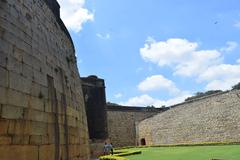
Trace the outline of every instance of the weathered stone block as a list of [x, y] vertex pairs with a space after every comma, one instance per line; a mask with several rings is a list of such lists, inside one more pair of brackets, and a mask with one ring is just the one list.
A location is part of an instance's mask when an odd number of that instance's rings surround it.
[[1, 56], [0, 61], [0, 66], [6, 68], [7, 64], [8, 54], [6, 53], [2, 53], [4, 52], [0, 51], [0, 58]]
[[34, 82], [35, 82], [44, 86], [47, 86], [47, 75], [43, 73], [36, 70], [34, 70]]
[[42, 136], [31, 135], [30, 138], [30, 144], [35, 145], [41, 145], [42, 143]]
[[29, 108], [32, 108], [37, 110], [44, 111], [44, 99], [40, 99], [39, 97], [35, 97], [31, 96], [29, 99]]
[[7, 119], [22, 119], [23, 117], [23, 109], [24, 108], [15, 106], [7, 105], [2, 105], [2, 110], [1, 117]]
[[13, 52], [12, 46], [13, 45], [9, 43], [0, 38], [0, 45], [1, 43], [0, 47], [0, 51], [4, 53], [8, 54]]
[[13, 135], [12, 138], [12, 144], [21, 145], [25, 145], [29, 144], [29, 135]]
[[41, 93], [41, 85], [37, 83], [33, 82], [31, 86], [30, 94], [33, 96], [38, 97], [39, 97], [39, 96]]
[[22, 62], [18, 61], [18, 60], [11, 56], [8, 56], [7, 70], [8, 69], [10, 71], [20, 74], [22, 73]]
[[67, 116], [68, 125], [74, 127], [76, 127], [76, 122], [77, 124], [76, 119], [76, 118], [71, 116]]
[[0, 122], [0, 135], [2, 135], [7, 134], [8, 126], [9, 121], [7, 120], [1, 119]]
[[23, 50], [18, 48], [15, 46], [13, 46], [13, 56], [17, 61], [22, 62], [23, 60], [24, 51]]
[[32, 67], [24, 63], [22, 63], [22, 75], [30, 81], [34, 80], [33, 79], [33, 71]]
[[13, 72], [9, 72], [9, 86], [12, 90], [13, 89], [29, 94], [30, 93], [31, 85], [32, 82], [21, 75]]
[[[11, 144], [11, 137], [9, 136], [0, 136], [0, 145], [4, 145]], [[1, 158], [1, 154], [0, 156]]]
[[53, 160], [55, 155], [55, 145], [53, 144], [51, 145], [41, 145], [39, 148], [39, 160]]
[[24, 134], [25, 126], [26, 121], [22, 120], [9, 120], [8, 131], [6, 132], [10, 135], [20, 135]]
[[8, 104], [16, 106], [27, 107], [28, 105], [28, 95], [18, 91], [12, 89], [8, 89], [7, 92], [7, 100]]
[[48, 134], [47, 136], [42, 136], [42, 144], [47, 145], [45, 144], [50, 144], [49, 138]]
[[38, 160], [38, 146], [20, 145], [8, 145], [7, 147], [4, 145], [0, 145], [0, 156], [2, 160], [13, 160], [17, 158], [17, 160]]
[[1, 67], [0, 68], [0, 78], [1, 76], [0, 81], [0, 86], [5, 87], [9, 86], [8, 85], [8, 71], [5, 69]]
[[6, 104], [7, 100], [7, 89], [3, 87], [0, 87], [0, 104]]
[[48, 113], [40, 111], [27, 108], [25, 109], [24, 110], [24, 119], [34, 121], [43, 122], [48, 123]]
[[30, 133], [32, 135], [47, 135], [47, 130], [48, 126], [47, 128], [47, 123], [39, 122], [32, 121], [29, 126], [30, 130], [29, 134]]

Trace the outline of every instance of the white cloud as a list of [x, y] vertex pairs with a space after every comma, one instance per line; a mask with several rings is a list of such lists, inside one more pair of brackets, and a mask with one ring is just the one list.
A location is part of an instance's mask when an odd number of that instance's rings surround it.
[[140, 49], [140, 53], [143, 59], [157, 64], [160, 66], [175, 64], [188, 59], [189, 53], [191, 53], [199, 46], [197, 45], [199, 44], [190, 42], [185, 39], [179, 39], [175, 38], [169, 39], [165, 42], [164, 41], [156, 42], [152, 37], [150, 41], [149, 39], [149, 37], [144, 46], [145, 47]]
[[180, 92], [180, 91], [171, 80], [168, 79], [161, 75], [155, 75], [148, 77], [138, 85], [138, 89], [141, 91], [147, 91], [160, 90], [164, 89], [162, 90], [167, 90], [168, 92], [172, 94], [176, 94]]
[[162, 107], [163, 105], [168, 106], [169, 106], [183, 102], [184, 102], [184, 100], [188, 97], [192, 96], [191, 94], [187, 94], [177, 97], [164, 101], [166, 100], [163, 100], [155, 99], [150, 96], [146, 94], [139, 96], [130, 98], [127, 102], [121, 103], [122, 105], [133, 106], [150, 106], [152, 105], [156, 107]]
[[233, 41], [230, 41], [226, 42], [226, 44], [227, 46], [221, 48], [220, 51], [223, 52], [230, 52], [234, 50], [238, 47], [238, 43]]
[[191, 53], [189, 56], [190, 57], [188, 61], [183, 61], [176, 65], [174, 74], [177, 75], [187, 76], [191, 77], [192, 76], [196, 76], [200, 74], [206, 70], [208, 68], [212, 66], [220, 64], [222, 62], [222, 58], [220, 53], [216, 50], [202, 50], [200, 51], [196, 51]]
[[61, 17], [65, 24], [67, 28], [75, 32], [79, 32], [82, 28], [83, 23], [87, 22], [88, 21], [93, 21], [94, 19], [94, 14], [90, 12], [85, 8], [84, 9], [85, 0], [58, 0], [59, 3], [61, 7]]
[[232, 86], [233, 86], [240, 82], [240, 78], [231, 78], [231, 79], [215, 80], [214, 80], [210, 82], [209, 82], [205, 88], [205, 90], [228, 90], [232, 88]]
[[107, 39], [105, 40], [110, 39], [110, 34], [106, 33], [108, 34], [105, 35], [98, 33], [97, 32], [96, 36], [101, 39]]
[[113, 96], [116, 98], [121, 98], [123, 95], [120, 93], [118, 93]]
[[198, 81], [203, 82], [207, 82], [207, 84], [205, 88], [207, 90], [219, 90], [217, 89], [226, 90], [231, 89], [231, 87], [239, 82], [240, 82], [240, 66], [239, 64], [235, 65], [227, 64], [221, 64], [219, 65], [213, 66], [208, 68], [206, 71], [199, 75], [198, 80]]
[[239, 77], [240, 79], [240, 65], [223, 64], [219, 65], [217, 65], [209, 68], [203, 73], [200, 75], [199, 76], [199, 80], [202, 81], [209, 81], [217, 79], [235, 78]]
[[143, 48], [140, 49], [140, 53], [142, 57], [144, 60], [152, 62], [158, 64], [159, 66], [170, 65], [173, 67], [175, 76], [176, 75], [189, 76], [195, 76], [199, 74], [205, 70], [209, 67], [213, 65], [220, 64], [222, 61], [221, 53], [216, 50], [197, 50], [198, 45], [199, 44], [195, 42], [191, 42], [185, 39], [173, 38], [166, 40], [168, 41], [163, 41], [157, 42], [152, 37], [150, 41], [149, 38], [148, 38]]
[[[240, 81], [240, 58], [236, 62], [239, 64], [223, 64], [224, 57], [223, 52], [231, 52], [239, 45], [235, 42], [231, 41], [226, 42], [226, 46], [218, 50], [214, 49], [210, 50], [202, 50], [198, 49], [198, 43], [192, 42], [185, 39], [169, 39], [166, 41], [162, 41], [158, 42], [153, 39], [149, 40], [149, 37], [144, 47], [140, 49], [140, 53], [143, 59], [154, 63], [160, 65], [158, 66], [170, 65], [174, 75], [193, 77], [197, 82], [206, 83], [205, 90], [215, 90], [220, 89], [224, 90], [231, 89], [232, 86]], [[149, 88], [159, 88], [150, 83], [149, 83]]]

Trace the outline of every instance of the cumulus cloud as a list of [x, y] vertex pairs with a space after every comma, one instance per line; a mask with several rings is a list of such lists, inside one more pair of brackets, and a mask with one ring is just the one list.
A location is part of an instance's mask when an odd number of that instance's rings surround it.
[[232, 88], [232, 86], [236, 85], [239, 81], [240, 83], [240, 78], [233, 78], [229, 79], [225, 78], [227, 79], [218, 80], [214, 80], [210, 82], [206, 85], [205, 90], [228, 90]]
[[238, 43], [233, 41], [228, 41], [226, 44], [227, 46], [221, 48], [220, 51], [223, 52], [230, 52], [234, 50], [238, 47]]
[[58, 0], [59, 3], [61, 7], [61, 17], [65, 24], [67, 28], [75, 32], [77, 32], [81, 31], [82, 27], [83, 24], [88, 21], [93, 21], [94, 19], [94, 14], [90, 12], [85, 8], [84, 9], [85, 0]]
[[199, 79], [202, 80], [210, 81], [210, 80], [226, 78], [226, 77], [230, 78], [234, 78], [239, 77], [240, 79], [240, 65], [223, 64], [219, 65], [217, 65], [209, 68], [203, 73], [199, 76]]
[[172, 94], [176, 94], [180, 92], [180, 90], [175, 86], [174, 82], [173, 82], [170, 80], [161, 75], [154, 75], [149, 77], [148, 77], [144, 80], [138, 85], [138, 89], [141, 91], [145, 91], [162, 90], [166, 90], [170, 93]]
[[110, 34], [108, 34], [108, 33], [104, 35], [104, 34], [97, 33], [96, 36], [101, 39], [106, 39], [104, 40], [110, 39]]
[[168, 100], [164, 100], [156, 99], [146, 94], [143, 95], [130, 98], [127, 102], [121, 103], [122, 105], [133, 106], [150, 106], [152, 105], [156, 107], [162, 107], [163, 105], [165, 106], [169, 106], [183, 102], [184, 102], [184, 100], [188, 97], [192, 96], [193, 95], [189, 94], [182, 95], [178, 97], [173, 98]]
[[151, 41], [147, 40], [146, 43], [143, 48], [140, 49], [140, 53], [142, 57], [145, 61], [149, 61], [159, 65], [160, 66], [170, 65], [173, 66], [175, 75], [189, 76], [193, 76], [197, 75], [203, 71], [210, 66], [218, 64], [220, 64], [222, 60], [221, 53], [216, 50], [197, 50], [198, 46], [199, 45], [195, 42], [191, 42], [185, 39], [173, 38], [171, 38], [166, 41], [162, 41], [158, 42], [155, 40], [151, 39]]
[[206, 71], [199, 75], [198, 80], [198, 81], [202, 82], [203, 81], [207, 82], [207, 86], [204, 88], [207, 90], [214, 90], [218, 89], [225, 90], [231, 89], [231, 87], [239, 82], [240, 82], [240, 66], [239, 64], [235, 65], [227, 64], [222, 64], [214, 66], [213, 66], [207, 69]]
[[200, 74], [206, 70], [208, 68], [212, 66], [220, 64], [222, 62], [222, 58], [220, 53], [216, 50], [202, 50], [200, 51], [195, 51], [189, 54], [189, 60], [180, 62], [176, 65], [174, 73], [176, 75], [186, 76], [190, 77], [192, 76], [196, 76]]
[[184, 39], [180, 39], [176, 38], [168, 39], [167, 41], [163, 41], [157, 42], [152, 38], [148, 38], [144, 47], [140, 49], [140, 53], [142, 57], [145, 61], [149, 61], [157, 64], [160, 66], [175, 64], [183, 61], [188, 60], [189, 54], [190, 54], [194, 51], [195, 51], [198, 46], [198, 44], [193, 42], [189, 42], [188, 40]]
[[[150, 62], [154, 63], [160, 66], [170, 66], [173, 71], [174, 76], [175, 75], [195, 78], [196, 82], [206, 83], [205, 90], [214, 90], [219, 89], [226, 90], [231, 88], [235, 84], [240, 81], [239, 76], [240, 78], [240, 60], [235, 61], [239, 64], [224, 64], [224, 57], [223, 53], [230, 52], [237, 48], [238, 46], [237, 42], [230, 41], [226, 42], [226, 46], [218, 50], [217, 49], [207, 50], [202, 50], [198, 49], [198, 43], [189, 41], [185, 39], [172, 38], [165, 41], [158, 42], [152, 38], [150, 39], [148, 38], [143, 48], [140, 49], [140, 53], [143, 59]], [[157, 88], [156, 86], [151, 88]]]

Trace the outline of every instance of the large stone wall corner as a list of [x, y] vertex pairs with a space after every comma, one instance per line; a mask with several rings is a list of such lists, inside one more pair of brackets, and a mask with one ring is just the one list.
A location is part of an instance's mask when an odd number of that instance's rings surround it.
[[19, 1], [11, 0], [0, 0], [0, 101], [0, 159], [7, 160], [17, 159], [20, 160], [57, 160], [63, 159], [68, 160], [85, 160], [89, 159], [89, 147], [87, 122], [79, 73], [77, 67], [74, 47], [70, 36], [65, 26], [59, 16], [59, 6], [56, 0], [23, 0]]

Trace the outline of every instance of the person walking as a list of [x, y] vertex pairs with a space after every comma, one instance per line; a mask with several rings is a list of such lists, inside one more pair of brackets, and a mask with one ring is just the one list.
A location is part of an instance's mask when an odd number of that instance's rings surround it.
[[103, 154], [106, 155], [107, 155], [109, 151], [108, 150], [108, 146], [106, 142], [105, 143], [103, 149]]

